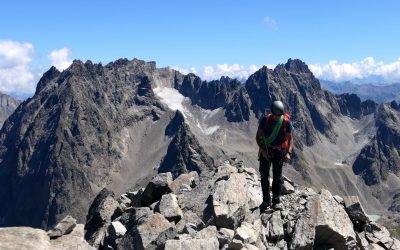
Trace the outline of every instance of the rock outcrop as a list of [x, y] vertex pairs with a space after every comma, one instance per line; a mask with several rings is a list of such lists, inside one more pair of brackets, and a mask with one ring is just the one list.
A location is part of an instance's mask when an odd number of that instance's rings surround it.
[[47, 232], [41, 229], [37, 229], [28, 227], [18, 227], [0, 228], [0, 249], [15, 250], [30, 250], [34, 249], [41, 250], [69, 250], [73, 249], [88, 250], [95, 250], [96, 248], [89, 245], [89, 243], [84, 240], [84, 224], [77, 224], [73, 229], [73, 230], [62, 235], [60, 235], [56, 238], [52, 238], [48, 235], [52, 232], [51, 231]]
[[[170, 189], [156, 202], [148, 207], [130, 206], [124, 207], [120, 216], [114, 217], [111, 222], [119, 225], [127, 230], [125, 234], [106, 234], [100, 247], [106, 249], [380, 249], [400, 249], [400, 241], [392, 238], [386, 228], [363, 218], [366, 214], [355, 197], [342, 197], [334, 196], [327, 190], [323, 189], [318, 193], [312, 189], [296, 185], [293, 191], [281, 197], [282, 207], [281, 211], [268, 210], [260, 214], [259, 206], [262, 200], [259, 176], [255, 170], [244, 166], [242, 162], [233, 159], [227, 161], [212, 172], [203, 172], [196, 184], [189, 189]], [[173, 181], [180, 185], [188, 177], [186, 173], [184, 177], [179, 176]], [[89, 212], [88, 218], [92, 217]], [[360, 221], [364, 222], [361, 227]]]

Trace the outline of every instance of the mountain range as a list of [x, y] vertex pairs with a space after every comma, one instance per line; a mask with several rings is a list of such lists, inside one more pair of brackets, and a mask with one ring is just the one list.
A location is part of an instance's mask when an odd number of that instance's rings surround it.
[[390, 102], [394, 100], [398, 103], [400, 102], [400, 83], [384, 84], [377, 84], [367, 83], [357, 84], [350, 81], [342, 82], [333, 82], [325, 80], [320, 80], [322, 87], [336, 94], [353, 93], [360, 97], [361, 100], [372, 100], [378, 103], [383, 103]]
[[255, 137], [259, 119], [269, 112], [270, 103], [274, 100], [283, 100], [293, 122], [295, 143], [294, 158], [284, 169], [285, 175], [303, 185], [329, 189], [331, 193], [344, 196], [357, 195], [369, 214], [390, 215], [398, 212], [400, 188], [399, 152], [400, 148], [399, 106], [396, 102], [380, 104], [370, 100], [363, 101], [355, 94], [335, 94], [323, 89], [306, 64], [300, 60], [290, 60], [273, 68], [262, 67], [243, 83], [228, 77], [213, 81], [204, 81], [194, 74], [185, 75], [169, 68], [157, 68], [155, 62], [121, 59], [105, 65], [76, 60], [62, 73], [52, 66], [39, 81], [34, 96], [24, 101], [5, 122], [0, 132], [0, 226], [27, 226], [49, 228], [69, 213], [83, 223], [90, 204], [98, 192], [105, 187], [118, 194], [144, 186], [157, 172], [171, 172], [175, 177], [183, 173], [194, 171], [200, 173], [210, 171], [227, 159], [234, 157], [243, 161], [247, 166], [258, 168], [257, 152]]

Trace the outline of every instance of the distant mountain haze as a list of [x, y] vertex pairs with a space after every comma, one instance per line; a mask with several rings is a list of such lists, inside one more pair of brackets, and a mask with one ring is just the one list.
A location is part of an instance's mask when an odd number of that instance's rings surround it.
[[10, 96], [0, 92], [0, 126], [2, 126], [4, 122], [14, 111], [17, 108], [21, 101], [18, 100]]
[[289, 59], [286, 64], [279, 64], [273, 70], [263, 66], [243, 83], [227, 77], [208, 82], [191, 73], [186, 75], [169, 68], [157, 68], [155, 62], [120, 59], [105, 66], [76, 60], [62, 73], [52, 66], [39, 81], [34, 96], [24, 101], [14, 113], [6, 120], [0, 134], [0, 226], [28, 226], [48, 228], [69, 213], [83, 223], [89, 205], [100, 190], [105, 187], [118, 194], [143, 185], [158, 172], [172, 172], [173, 176], [192, 171], [200, 173], [210, 171], [228, 158], [235, 157], [243, 161], [247, 166], [258, 168], [257, 154], [258, 150], [255, 138], [259, 119], [269, 112], [271, 101], [282, 100], [292, 118], [294, 130], [295, 149], [292, 164], [284, 166], [284, 174], [299, 183], [329, 189], [333, 194], [346, 195], [358, 195], [367, 212], [378, 214], [391, 214], [390, 208], [397, 204], [396, 194], [400, 193], [400, 175], [398, 160], [400, 142], [397, 138], [399, 109], [397, 103], [379, 104], [371, 100], [363, 101], [355, 94], [335, 94], [323, 89], [306, 64], [300, 60]]
[[369, 84], [371, 83], [356, 84], [350, 81], [344, 82], [333, 82], [324, 80], [320, 80], [322, 87], [336, 94], [351, 93], [357, 94], [361, 100], [372, 100], [378, 103], [390, 102], [394, 100], [399, 103], [400, 101], [400, 83], [384, 84]]

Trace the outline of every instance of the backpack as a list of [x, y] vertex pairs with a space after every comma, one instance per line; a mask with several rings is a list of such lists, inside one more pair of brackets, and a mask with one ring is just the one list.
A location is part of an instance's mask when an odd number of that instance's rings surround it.
[[[282, 149], [287, 149], [289, 146], [289, 137], [288, 139], [289, 134], [287, 132], [287, 124], [290, 119], [290, 115], [286, 113], [283, 114], [284, 118], [282, 125], [284, 130], [285, 138], [284, 142], [281, 144], [277, 146], [281, 148]], [[266, 119], [264, 125], [264, 130], [266, 130], [267, 129], [269, 120], [273, 117], [271, 116], [273, 115], [269, 114], [264, 118]]]

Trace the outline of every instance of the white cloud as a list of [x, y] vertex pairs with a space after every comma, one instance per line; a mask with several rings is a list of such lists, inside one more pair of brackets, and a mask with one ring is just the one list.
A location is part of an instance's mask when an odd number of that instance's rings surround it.
[[34, 50], [33, 44], [27, 43], [22, 43], [14, 41], [6, 40], [0, 40], [0, 91], [7, 93], [17, 93], [21, 94], [32, 93], [35, 91], [35, 86], [34, 81], [37, 77], [37, 75], [31, 72], [30, 65], [32, 61], [32, 57]]
[[377, 63], [373, 57], [368, 57], [358, 62], [348, 63], [340, 63], [335, 60], [329, 61], [328, 64], [323, 65], [317, 64], [313, 64], [309, 65], [310, 69], [316, 77], [321, 79], [333, 81], [344, 81], [357, 79], [360, 80], [369, 81], [367, 80], [375, 81], [378, 79], [387, 83], [396, 82], [400, 82], [400, 58], [395, 61], [391, 63], [386, 64], [381, 61]]
[[62, 71], [69, 67], [72, 64], [71, 53], [70, 49], [66, 48], [63, 48], [58, 50], [54, 50], [48, 55], [48, 59], [51, 61], [51, 65], [56, 67], [58, 70]]
[[277, 30], [278, 29], [278, 25], [276, 21], [277, 20], [275, 20], [271, 17], [270, 16], [266, 16], [265, 18], [264, 16], [263, 22], [270, 28], [274, 30]]
[[[237, 64], [217, 64], [216, 66], [206, 65], [200, 70], [196, 69], [195, 67], [187, 68], [173, 67], [173, 69], [177, 70], [184, 74], [193, 73], [197, 75], [204, 80], [209, 80], [207, 81], [218, 79], [222, 76], [228, 76], [232, 78], [236, 78], [239, 80], [246, 80], [248, 77], [259, 69], [259, 67], [255, 65], [245, 66]], [[273, 69], [276, 65], [267, 65], [267, 67]]]

